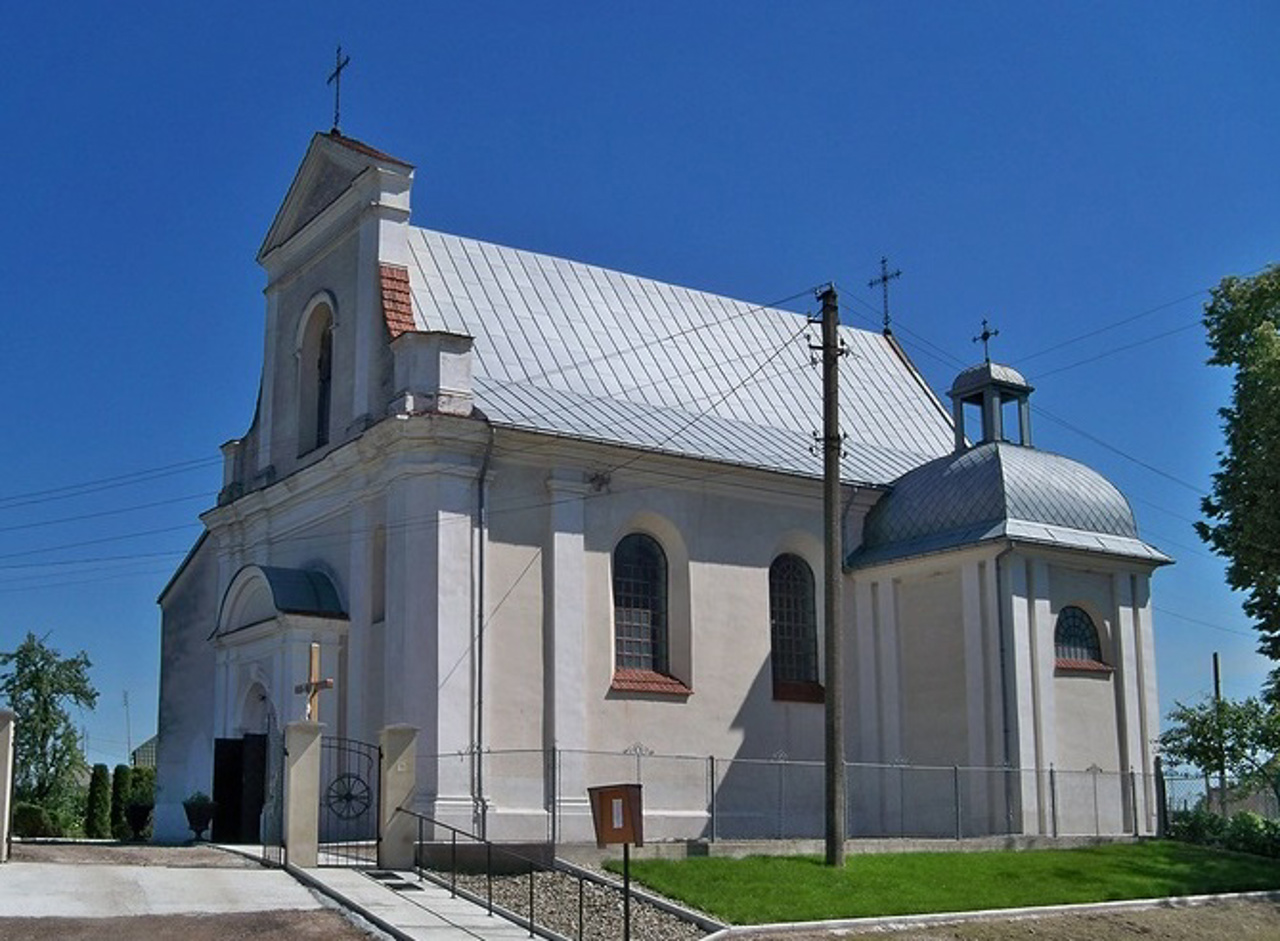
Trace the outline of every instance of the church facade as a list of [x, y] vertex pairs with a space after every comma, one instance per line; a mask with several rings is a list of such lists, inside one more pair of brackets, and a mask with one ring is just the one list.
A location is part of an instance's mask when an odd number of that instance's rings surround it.
[[[334, 131], [315, 136], [257, 257], [267, 273], [264, 361], [257, 407], [247, 434], [224, 445], [224, 485], [203, 534], [163, 592], [157, 838], [185, 836], [181, 799], [214, 786], [224, 745], [269, 734], [302, 715], [311, 644], [334, 688], [320, 694], [320, 717], [330, 734], [371, 742], [386, 724], [418, 728], [418, 810], [457, 826], [510, 838], [588, 839], [587, 786], [642, 775], [650, 839], [772, 835], [776, 768], [787, 765], [785, 835], [818, 835], [823, 757], [821, 463], [810, 451], [821, 400], [803, 316], [572, 262], [419, 228], [409, 223], [413, 167]], [[968, 833], [1150, 832], [1154, 829], [1153, 744], [1158, 725], [1149, 575], [1169, 559], [1140, 540], [1126, 500], [1094, 471], [1031, 446], [1027, 383], [1013, 370], [989, 362], [960, 374], [944, 406], [890, 335], [841, 327], [842, 367], [845, 695], [851, 834], [894, 834], [909, 809], [917, 830]]]

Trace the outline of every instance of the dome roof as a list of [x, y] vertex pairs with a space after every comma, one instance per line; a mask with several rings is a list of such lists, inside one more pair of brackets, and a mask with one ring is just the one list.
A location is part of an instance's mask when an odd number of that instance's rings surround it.
[[925, 463], [897, 479], [891, 491], [869, 512], [864, 528], [863, 546], [848, 560], [855, 567], [1002, 538], [1141, 558], [1160, 564], [1172, 560], [1139, 539], [1133, 513], [1123, 495], [1104, 477], [1077, 461], [1055, 454], [1005, 442], [991, 442]]
[[950, 397], [963, 397], [992, 385], [1004, 387], [1028, 393], [1034, 390], [1020, 372], [1009, 366], [988, 361], [968, 368], [957, 375], [949, 392]]

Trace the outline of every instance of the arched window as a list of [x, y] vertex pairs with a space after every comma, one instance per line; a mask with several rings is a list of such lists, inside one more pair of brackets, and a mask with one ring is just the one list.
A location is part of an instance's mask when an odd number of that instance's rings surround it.
[[818, 678], [818, 659], [815, 581], [811, 567], [801, 558], [793, 554], [783, 554], [776, 558], [769, 568], [769, 592], [773, 693], [775, 699], [823, 702], [823, 691]]
[[333, 357], [333, 318], [330, 306], [326, 303], [319, 303], [310, 313], [303, 327], [298, 348], [298, 413], [297, 418], [298, 454], [302, 455], [327, 444], [330, 439]]
[[1074, 606], [1066, 606], [1059, 611], [1054, 633], [1055, 655], [1059, 661], [1070, 661], [1075, 664], [1088, 663], [1103, 664], [1098, 632], [1090, 616], [1081, 608]]
[[640, 670], [666, 675], [669, 669], [668, 642], [668, 577], [666, 556], [657, 541], [646, 534], [632, 533], [623, 538], [613, 552], [613, 586], [616, 670]]

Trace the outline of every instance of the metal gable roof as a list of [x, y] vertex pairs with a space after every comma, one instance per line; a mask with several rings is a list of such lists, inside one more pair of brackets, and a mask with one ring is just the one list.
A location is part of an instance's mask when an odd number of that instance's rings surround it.
[[[815, 476], [821, 465], [807, 451], [821, 422], [821, 377], [810, 364], [809, 325], [804, 316], [561, 259], [414, 227], [409, 230], [409, 267], [416, 328], [473, 336], [477, 405], [501, 424]], [[842, 360], [841, 422], [847, 441], [846, 475], [859, 482], [886, 484], [908, 469], [948, 452], [954, 436], [945, 411], [885, 336], [843, 326], [840, 334], [851, 353]]]

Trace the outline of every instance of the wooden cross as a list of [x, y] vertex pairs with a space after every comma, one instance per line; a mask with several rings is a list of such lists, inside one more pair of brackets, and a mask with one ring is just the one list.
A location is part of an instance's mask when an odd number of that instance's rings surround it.
[[891, 333], [889, 310], [889, 281], [902, 275], [901, 269], [890, 273], [888, 270], [887, 257], [881, 256], [881, 278], [873, 279], [868, 282], [868, 287], [873, 288], [878, 285], [883, 285], [883, 332], [887, 334]]
[[310, 646], [310, 658], [309, 673], [307, 682], [295, 686], [295, 694], [306, 694], [308, 698], [305, 713], [305, 720], [319, 722], [318, 708], [320, 691], [334, 688], [334, 682], [332, 678], [320, 679], [320, 644], [313, 642]]
[[983, 328], [982, 333], [977, 336], [972, 338], [973, 343], [982, 342], [984, 349], [984, 361], [990, 363], [989, 348], [989, 341], [1000, 333], [998, 329], [993, 330], [989, 328], [987, 319], [983, 319], [982, 324]]
[[340, 82], [341, 72], [350, 63], [350, 56], [343, 57], [340, 44], [336, 50], [335, 68], [328, 78], [326, 84], [333, 84], [335, 88], [335, 105], [333, 125], [333, 131], [337, 132], [339, 128], [340, 106]]

